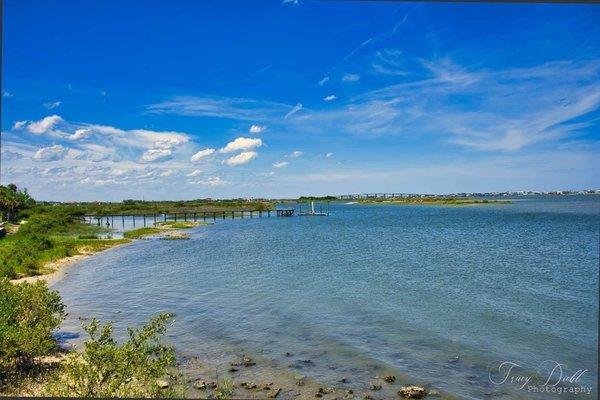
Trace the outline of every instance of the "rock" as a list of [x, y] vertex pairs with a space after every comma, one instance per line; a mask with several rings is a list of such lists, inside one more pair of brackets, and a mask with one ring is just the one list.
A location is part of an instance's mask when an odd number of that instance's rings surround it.
[[205, 381], [201, 380], [198, 380], [194, 382], [193, 387], [199, 390], [205, 390], [207, 386]]
[[243, 356], [242, 360], [242, 364], [246, 367], [252, 366], [256, 364], [252, 359], [246, 356]]
[[377, 390], [381, 390], [382, 388], [382, 386], [378, 384], [372, 383], [370, 385], [370, 390], [377, 391]]
[[348, 389], [346, 393], [350, 395], [354, 393], [352, 389]]
[[312, 361], [309, 359], [305, 359], [303, 360], [299, 360], [299, 362], [306, 364], [312, 364]]
[[427, 391], [423, 388], [418, 386], [410, 386], [404, 387], [404, 386], [398, 391], [398, 395], [399, 395], [404, 398], [410, 398], [419, 399], [425, 397]]
[[332, 387], [324, 388], [320, 387], [322, 388], [319, 388], [318, 393], [325, 394], [330, 394], [334, 392], [336, 390]]
[[296, 383], [299, 386], [304, 386], [306, 382], [305, 383], [306, 379], [305, 376], [300, 375], [296, 375], [295, 377]]
[[367, 394], [365, 394], [364, 397], [365, 400], [374, 400], [374, 399], [371, 395]]
[[156, 381], [157, 386], [161, 389], [166, 389], [170, 387], [170, 385], [168, 381], [163, 379], [160, 379]]
[[239, 385], [246, 388], [247, 389], [253, 389], [257, 388], [257, 384], [253, 382], [243, 382]]
[[319, 398], [323, 397], [323, 394], [322, 394], [318, 392], [315, 394], [315, 397]]
[[210, 382], [205, 385], [210, 389], [214, 389], [217, 388], [217, 384], [214, 382]]
[[[439, 396], [440, 394], [441, 393], [437, 390], [429, 390], [427, 394], [430, 396]], [[491, 396], [492, 394], [490, 393], [489, 395]]]
[[385, 375], [383, 378], [385, 382], [391, 383], [395, 382], [396, 378], [394, 375]]
[[238, 370], [238, 369], [232, 366], [229, 370], [229, 372], [237, 372]]
[[286, 352], [285, 355], [286, 357], [290, 357], [294, 355], [293, 354], [289, 352]]
[[347, 383], [350, 381], [346, 378], [344, 377], [340, 379], [340, 382], [343, 383]]
[[268, 398], [276, 398], [279, 394], [281, 392], [281, 388], [278, 388], [268, 395]]
[[261, 388], [264, 390], [270, 390], [272, 385], [274, 384], [271, 381], [270, 383], [266, 383], [262, 384]]

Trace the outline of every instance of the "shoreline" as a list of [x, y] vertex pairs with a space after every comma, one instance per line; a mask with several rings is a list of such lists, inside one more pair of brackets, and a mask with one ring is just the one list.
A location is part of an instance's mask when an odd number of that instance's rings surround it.
[[71, 256], [58, 259], [47, 263], [42, 266], [46, 270], [50, 270], [50, 272], [38, 275], [19, 278], [10, 280], [10, 282], [17, 284], [25, 282], [32, 283], [39, 281], [45, 281], [49, 287], [63, 279], [71, 267], [78, 262], [115, 249], [132, 244], [134, 240], [130, 241], [125, 243], [121, 242], [107, 248], [98, 251], [90, 252], [84, 252]]

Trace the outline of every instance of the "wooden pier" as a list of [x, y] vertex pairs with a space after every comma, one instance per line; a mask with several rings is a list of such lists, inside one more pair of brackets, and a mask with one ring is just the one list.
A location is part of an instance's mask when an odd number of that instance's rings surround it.
[[295, 211], [292, 207], [287, 209], [267, 210], [238, 210], [204, 211], [174, 212], [160, 213], [144, 213], [138, 214], [134, 213], [108, 214], [87, 214], [83, 216], [84, 221], [91, 224], [95, 222], [98, 226], [105, 225], [109, 227], [114, 226], [115, 220], [120, 221], [122, 226], [125, 226], [126, 219], [131, 220], [134, 228], [136, 227], [136, 223], [141, 223], [141, 226], [146, 227], [149, 221], [155, 224], [159, 221], [165, 222], [170, 221], [181, 221], [185, 222], [190, 221], [202, 221], [222, 219], [232, 219], [257, 218], [270, 217], [274, 215], [278, 217], [292, 217]]

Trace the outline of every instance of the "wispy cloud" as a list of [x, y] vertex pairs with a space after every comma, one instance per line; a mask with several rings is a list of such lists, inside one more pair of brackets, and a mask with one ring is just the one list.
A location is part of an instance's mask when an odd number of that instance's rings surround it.
[[304, 106], [300, 103], [298, 103], [285, 115], [284, 119], [287, 119], [296, 113], [300, 111], [303, 107]]
[[296, 158], [300, 157], [303, 153], [304, 152], [300, 151], [296, 150], [289, 154], [285, 155], [286, 158]]
[[211, 117], [238, 120], [249, 120], [262, 121], [277, 117], [286, 113], [290, 106], [285, 104], [244, 98], [200, 97], [176, 97], [171, 100], [155, 104], [152, 104], [146, 107], [147, 112], [157, 114], [175, 114], [189, 116]]
[[358, 81], [361, 77], [360, 75], [351, 73], [346, 73], [348, 74], [344, 74], [342, 78], [342, 81], [347, 82], [354, 82]]
[[323, 99], [324, 101], [329, 102], [337, 99], [337, 96], [336, 96], [332, 94], [332, 95], [325, 96]]
[[61, 105], [61, 101], [55, 101], [53, 102], [47, 102], [42, 105], [47, 109], [50, 110], [57, 108]]
[[289, 165], [289, 162], [277, 162], [272, 165], [275, 168], [281, 168], [286, 166]]
[[3, 97], [8, 98], [13, 97], [13, 94], [11, 92], [5, 91], [4, 91], [2, 95]]

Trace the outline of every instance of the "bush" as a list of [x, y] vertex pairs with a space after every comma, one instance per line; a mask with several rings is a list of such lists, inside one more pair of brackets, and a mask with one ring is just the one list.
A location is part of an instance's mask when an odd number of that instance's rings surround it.
[[[48, 395], [55, 396], [84, 397], [172, 397], [178, 394], [173, 384], [161, 389], [158, 380], [166, 378], [175, 365], [174, 349], [162, 344], [159, 339], [166, 331], [166, 324], [174, 315], [165, 313], [151, 319], [148, 324], [138, 329], [128, 328], [128, 340], [119, 345], [112, 337], [112, 322], [102, 326], [95, 318], [84, 328], [91, 338], [85, 342], [83, 353], [71, 353], [63, 363], [54, 382], [48, 385], [46, 390]], [[171, 376], [171, 381], [176, 381], [178, 376]]]
[[0, 279], [0, 378], [5, 381], [12, 374], [17, 373], [31, 364], [35, 357], [46, 355], [56, 349], [56, 343], [52, 336], [52, 331], [59, 326], [65, 315], [64, 306], [57, 292], [49, 290], [45, 282], [12, 284], [6, 279]]

